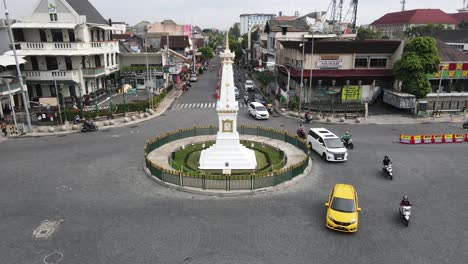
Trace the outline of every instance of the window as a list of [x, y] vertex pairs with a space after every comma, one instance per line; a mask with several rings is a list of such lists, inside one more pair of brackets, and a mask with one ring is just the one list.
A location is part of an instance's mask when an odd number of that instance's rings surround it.
[[92, 30], [90, 31], [91, 37], [91, 41], [94, 41], [94, 31]]
[[71, 70], [73, 69], [71, 57], [65, 57], [65, 61], [66, 67], [67, 70]]
[[63, 35], [62, 30], [58, 29], [53, 29], [51, 30], [52, 36], [53, 43], [54, 42], [63, 42]]
[[370, 61], [370, 68], [386, 68], [387, 66], [387, 59], [385, 58], [371, 58]]
[[40, 97], [44, 96], [42, 94], [42, 88], [40, 84], [36, 84], [35, 87], [36, 92], [36, 96], [40, 98]]
[[368, 58], [355, 58], [355, 66], [353, 67], [358, 68], [367, 68], [368, 66]]
[[114, 65], [114, 54], [111, 54], [111, 65]]
[[46, 34], [45, 29], [39, 29], [40, 39], [41, 42], [47, 42], [47, 38]]
[[75, 86], [69, 86], [69, 93], [71, 97], [76, 97], [76, 93]]
[[46, 61], [47, 70], [56, 70], [58, 69], [58, 65], [56, 57], [53, 57], [47, 56], [45, 57]]
[[50, 14], [50, 21], [58, 21], [58, 19], [57, 14]]
[[81, 63], [83, 68], [87, 68], [86, 61], [86, 57], [84, 56], [82, 56], [82, 62]]
[[109, 54], [106, 54], [106, 58], [107, 66], [111, 65], [109, 63]]
[[32, 70], [37, 71], [39, 70], [38, 61], [37, 62], [37, 57], [33, 56], [32, 57], [31, 55], [30, 60], [32, 66]]
[[101, 63], [100, 56], [98, 55], [96, 55], [94, 56], [95, 60], [95, 65], [96, 69], [97, 67], [101, 67]]
[[69, 41], [70, 42], [74, 42], [76, 41], [75, 34], [74, 30], [69, 29], [68, 31]]
[[24, 42], [25, 40], [23, 29], [13, 29], [13, 33], [15, 41], [18, 42]]
[[49, 86], [51, 97], [55, 97], [57, 96], [55, 88], [55, 85], [49, 85]]

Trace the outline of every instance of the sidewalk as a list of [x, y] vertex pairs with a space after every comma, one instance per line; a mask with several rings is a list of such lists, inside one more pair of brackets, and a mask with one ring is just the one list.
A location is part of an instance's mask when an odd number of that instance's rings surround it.
[[[374, 115], [366, 117], [362, 117], [349, 119], [339, 118], [330, 118], [332, 117], [321, 118], [318, 120], [313, 120], [312, 123], [327, 124], [374, 124], [379, 125], [402, 124], [411, 124], [434, 123], [460, 123], [464, 122], [465, 118], [462, 114], [458, 115], [443, 114], [442, 116], [433, 118], [434, 117], [426, 117], [422, 118], [405, 116], [401, 115]], [[275, 106], [275, 112], [276, 112], [284, 117], [297, 120], [299, 121], [302, 120], [297, 113], [289, 111], [282, 111]]]
[[[157, 117], [164, 113], [181, 94], [182, 96], [182, 89], [174, 88], [161, 102], [155, 110], [150, 110], [145, 113], [140, 113], [136, 112], [128, 113], [126, 117], [117, 118], [109, 120], [95, 122], [99, 129], [120, 127], [131, 125], [138, 123], [147, 121]], [[47, 136], [68, 134], [73, 133], [80, 132], [81, 125], [67, 124], [69, 125], [43, 127], [41, 126], [33, 126], [33, 132], [22, 135], [16, 136], [8, 136], [8, 138], [14, 138], [37, 137]]]

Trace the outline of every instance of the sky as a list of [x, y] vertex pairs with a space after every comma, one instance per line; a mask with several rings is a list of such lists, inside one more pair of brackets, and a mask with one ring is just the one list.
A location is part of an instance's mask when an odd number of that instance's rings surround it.
[[[114, 21], [124, 22], [133, 25], [143, 20], [154, 22], [171, 19], [180, 24], [193, 24], [205, 28], [216, 28], [225, 30], [240, 20], [239, 15], [246, 13], [267, 13], [278, 14], [279, 10], [285, 15], [293, 15], [296, 10], [301, 14], [317, 11], [327, 11], [331, 0], [196, 0], [172, 0], [168, 1], [156, 0], [89, 0], [105, 18], [110, 18]], [[396, 12], [401, 10], [400, 0], [359, 0], [357, 24], [368, 24], [389, 12]], [[464, 0], [406, 0], [406, 10], [421, 8], [437, 8], [449, 13], [453, 13], [462, 6]], [[31, 14], [35, 5], [40, 0], [7, 0], [11, 18], [21, 18]], [[348, 11], [350, 0], [345, 0], [343, 9], [344, 14]], [[0, 17], [4, 19], [4, 11]], [[351, 13], [346, 17], [350, 19]]]

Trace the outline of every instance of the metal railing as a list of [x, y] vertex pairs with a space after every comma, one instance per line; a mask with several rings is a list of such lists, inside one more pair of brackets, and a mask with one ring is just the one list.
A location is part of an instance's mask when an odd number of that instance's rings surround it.
[[265, 137], [282, 141], [293, 145], [302, 150], [307, 156], [299, 162], [288, 167], [277, 169], [274, 167], [272, 171], [263, 172], [238, 175], [213, 175], [202, 172], [189, 172], [183, 169], [178, 171], [174, 169], [169, 170], [161, 167], [154, 163], [148, 158], [148, 154], [158, 148], [170, 142], [189, 137], [209, 135], [216, 135], [218, 128], [217, 126], [205, 126], [201, 127], [186, 128], [168, 132], [158, 136], [147, 142], [144, 148], [146, 168], [148, 169], [152, 176], [163, 182], [183, 187], [191, 187], [205, 189], [234, 190], [253, 190], [267, 187], [271, 187], [290, 180], [303, 173], [309, 164], [309, 150], [305, 141], [284, 131], [268, 128], [249, 126], [239, 126], [238, 131], [240, 135], [251, 135]]

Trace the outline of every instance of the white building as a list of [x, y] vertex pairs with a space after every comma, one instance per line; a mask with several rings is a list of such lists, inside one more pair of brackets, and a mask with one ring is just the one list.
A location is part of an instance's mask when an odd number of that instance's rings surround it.
[[253, 26], [259, 25], [263, 25], [268, 21], [274, 18], [276, 16], [273, 14], [241, 14], [240, 17], [240, 31], [241, 35], [245, 35], [244, 34], [249, 32]]
[[[30, 98], [52, 97], [56, 96], [54, 81], [55, 79], [59, 87], [59, 92], [67, 103], [76, 98], [96, 92], [98, 95], [108, 88], [106, 81], [119, 70], [118, 63], [119, 46], [117, 41], [112, 40], [112, 31], [114, 30], [88, 0], [40, 0], [34, 7], [32, 15], [22, 20], [22, 22], [13, 24], [14, 35], [18, 50], [18, 55], [23, 56], [29, 62], [24, 65], [22, 74], [26, 81]], [[11, 55], [13, 51], [9, 51], [5, 54]]]

